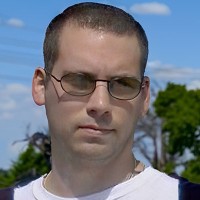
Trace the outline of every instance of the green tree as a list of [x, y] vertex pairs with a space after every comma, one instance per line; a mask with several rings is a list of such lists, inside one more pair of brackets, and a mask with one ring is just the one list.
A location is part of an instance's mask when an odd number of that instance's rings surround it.
[[182, 176], [187, 178], [193, 182], [196, 183], [200, 183], [200, 165], [199, 167], [200, 163], [200, 156], [199, 156], [194, 159], [190, 160], [187, 162], [186, 162], [185, 166], [185, 170], [183, 171]]
[[[166, 137], [168, 141], [166, 147], [167, 152], [172, 156], [179, 158], [185, 154], [185, 150], [189, 150], [194, 156], [193, 163], [198, 161], [197, 157], [200, 155], [200, 90], [187, 90], [184, 85], [180, 85], [169, 83], [164, 91], [160, 91], [154, 103], [155, 111], [157, 115], [161, 118], [163, 122], [162, 127], [162, 132]], [[193, 179], [193, 175], [189, 176], [189, 171], [194, 174], [197, 171], [187, 170], [187, 178]], [[176, 164], [174, 167], [178, 164], [179, 159], [176, 159]], [[188, 165], [189, 166], [193, 166], [192, 164]], [[200, 178], [198, 181], [200, 182]]]
[[43, 134], [44, 133], [36, 133], [31, 136], [32, 137], [28, 137], [23, 141], [28, 141], [28, 144], [26, 150], [19, 154], [18, 158], [16, 159], [8, 170], [0, 170], [0, 188], [7, 187], [11, 185], [17, 184], [29, 181], [38, 177], [50, 171], [50, 141], [48, 136]]

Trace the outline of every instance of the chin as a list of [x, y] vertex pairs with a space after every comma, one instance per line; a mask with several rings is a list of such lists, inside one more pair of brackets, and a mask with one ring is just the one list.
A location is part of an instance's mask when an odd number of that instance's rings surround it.
[[106, 160], [111, 157], [116, 152], [113, 149], [108, 147], [104, 145], [97, 144], [91, 143], [93, 144], [84, 144], [83, 146], [79, 146], [78, 150], [77, 148], [75, 154], [76, 154], [76, 158], [82, 159], [90, 161], [101, 161]]

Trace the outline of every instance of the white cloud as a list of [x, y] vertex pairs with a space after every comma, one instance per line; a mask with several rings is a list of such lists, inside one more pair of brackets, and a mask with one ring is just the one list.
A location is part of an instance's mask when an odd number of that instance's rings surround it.
[[151, 2], [147, 3], [135, 4], [130, 8], [131, 12], [139, 14], [143, 14], [158, 15], [169, 15], [171, 13], [170, 9], [166, 4], [155, 2]]
[[17, 109], [19, 110], [25, 105], [25, 101], [27, 101], [27, 97], [31, 95], [31, 91], [29, 87], [26, 86], [21, 84], [17, 84], [13, 83], [14, 84], [0, 85], [0, 97], [1, 95], [0, 102], [0, 119], [8, 120], [13, 118], [15, 115], [17, 111]]
[[173, 82], [187, 85], [187, 87], [193, 89], [198, 88], [200, 87], [200, 83], [199, 79], [200, 75], [200, 69], [195, 68], [191, 67], [178, 67], [174, 65], [170, 64], [163, 63], [159, 61], [149, 61], [147, 65], [147, 71], [153, 79], [166, 82]]
[[5, 89], [8, 93], [13, 94], [26, 94], [30, 92], [30, 88], [24, 85], [16, 83], [11, 84], [7, 85]]
[[14, 84], [0, 84], [0, 129], [2, 130], [4, 126], [6, 129], [10, 126], [5, 124], [15, 124], [16, 126], [21, 124], [22, 127], [27, 125], [29, 123], [34, 127], [38, 128], [40, 126], [46, 126], [47, 122], [45, 114], [45, 110], [43, 106], [41, 107], [36, 105], [33, 100], [32, 97], [31, 90], [30, 86], [27, 86], [22, 84], [18, 84], [12, 83]]
[[0, 117], [1, 120], [9, 120], [13, 118], [15, 116], [10, 112], [1, 112]]
[[0, 101], [0, 110], [7, 110], [7, 111], [15, 109], [16, 105], [16, 103], [13, 99], [9, 98], [2, 98]]
[[6, 23], [7, 25], [18, 28], [21, 28], [25, 26], [24, 22], [21, 20], [16, 18], [12, 18], [6, 21]]
[[196, 89], [200, 89], [200, 80], [195, 80], [191, 82], [187, 85], [187, 89], [191, 90]]

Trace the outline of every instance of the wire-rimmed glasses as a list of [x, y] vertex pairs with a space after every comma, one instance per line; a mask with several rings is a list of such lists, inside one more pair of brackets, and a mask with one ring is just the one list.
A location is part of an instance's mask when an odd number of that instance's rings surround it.
[[140, 81], [134, 77], [124, 76], [126, 77], [116, 77], [112, 78], [109, 80], [95, 79], [90, 75], [83, 73], [70, 73], [66, 74], [59, 79], [53, 75], [45, 69], [46, 74], [51, 76], [54, 79], [61, 84], [62, 89], [67, 93], [74, 96], [85, 96], [90, 94], [93, 93], [96, 87], [96, 82], [100, 81], [103, 82], [107, 82], [107, 88], [110, 95], [115, 98], [121, 100], [129, 100], [133, 99], [138, 96], [140, 92], [142, 87], [144, 87], [143, 81], [144, 77]]

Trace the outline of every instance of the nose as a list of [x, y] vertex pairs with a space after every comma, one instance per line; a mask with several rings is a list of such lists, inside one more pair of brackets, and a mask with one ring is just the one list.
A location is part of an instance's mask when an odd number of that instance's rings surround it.
[[94, 91], [90, 96], [88, 101], [86, 109], [88, 114], [89, 115], [95, 118], [97, 118], [103, 116], [109, 116], [111, 113], [111, 105], [110, 103], [111, 97], [108, 91], [107, 87], [107, 83], [105, 82], [98, 81], [97, 83], [96, 81], [96, 87]]

